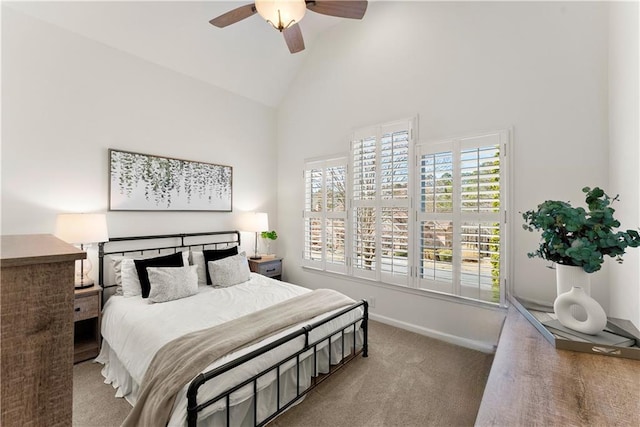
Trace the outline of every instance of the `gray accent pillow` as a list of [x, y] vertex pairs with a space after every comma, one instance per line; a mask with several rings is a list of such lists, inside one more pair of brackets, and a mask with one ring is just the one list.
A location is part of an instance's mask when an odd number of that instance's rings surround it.
[[196, 294], [198, 290], [197, 266], [186, 266], [184, 267], [147, 267], [150, 286], [149, 300], [155, 303], [165, 302], [184, 298]]
[[242, 252], [237, 255], [230, 256], [219, 260], [208, 262], [208, 267], [213, 286], [226, 287], [231, 286], [248, 281], [250, 277], [250, 271], [247, 258], [245, 252]]

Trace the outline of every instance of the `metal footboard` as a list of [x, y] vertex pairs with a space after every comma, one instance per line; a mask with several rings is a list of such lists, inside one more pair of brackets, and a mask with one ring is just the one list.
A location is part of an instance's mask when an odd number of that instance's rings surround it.
[[[207, 407], [224, 399], [226, 412], [226, 426], [231, 427], [230, 420], [231, 407], [230, 402], [231, 394], [243, 387], [253, 383], [253, 414], [254, 426], [263, 426], [294, 404], [314, 388], [347, 363], [360, 354], [364, 357], [368, 357], [368, 304], [365, 299], [344, 309], [325, 319], [306, 326], [254, 351], [207, 372], [199, 374], [189, 385], [187, 396], [188, 401], [187, 414], [188, 427], [193, 427], [197, 425], [198, 413]], [[199, 404], [197, 397], [199, 388], [207, 382], [265, 353], [301, 336], [305, 337], [305, 343], [302, 349], [220, 394]], [[257, 406], [258, 388], [258, 379], [276, 370], [276, 410], [258, 423], [258, 410]], [[360, 307], [363, 307], [363, 314], [354, 321], [310, 343], [310, 334], [314, 329]], [[286, 402], [280, 402], [280, 381], [281, 367], [294, 359], [296, 360], [296, 396]], [[309, 387], [300, 391], [300, 367], [301, 355], [313, 350], [313, 374]], [[318, 347], [326, 341], [329, 355], [328, 364], [329, 368], [327, 374], [320, 374], [317, 369], [317, 357]], [[331, 353], [332, 338], [339, 334], [342, 346], [342, 356], [340, 362], [335, 365], [331, 365]], [[350, 353], [345, 355], [345, 334], [353, 330], [353, 345]], [[360, 321], [363, 334], [362, 348], [357, 349], [357, 325]]]

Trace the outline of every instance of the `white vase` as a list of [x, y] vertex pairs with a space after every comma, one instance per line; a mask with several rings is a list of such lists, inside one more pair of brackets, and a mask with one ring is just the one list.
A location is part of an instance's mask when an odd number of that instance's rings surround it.
[[[556, 280], [557, 292], [556, 297], [569, 291], [574, 287], [580, 287], [588, 297], [591, 295], [591, 274], [584, 271], [582, 267], [558, 264], [556, 264]], [[586, 312], [581, 306], [575, 306], [571, 308], [573, 316], [580, 320], [586, 319]]]
[[557, 295], [560, 295], [571, 290], [572, 286], [581, 287], [586, 294], [590, 296], [591, 284], [591, 274], [584, 271], [583, 267], [572, 266], [568, 265], [556, 264], [556, 275]]
[[[606, 313], [599, 303], [584, 292], [582, 288], [573, 286], [571, 290], [558, 296], [554, 303], [554, 310], [559, 321], [565, 327], [587, 334], [595, 335], [604, 329], [607, 323]], [[572, 312], [572, 307], [577, 306], [582, 307], [586, 315], [586, 320], [578, 320]]]

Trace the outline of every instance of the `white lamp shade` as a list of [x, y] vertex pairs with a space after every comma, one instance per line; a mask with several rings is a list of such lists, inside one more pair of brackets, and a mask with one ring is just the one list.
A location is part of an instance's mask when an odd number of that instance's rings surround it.
[[257, 212], [251, 212], [253, 213], [248, 213], [243, 217], [242, 226], [241, 225], [242, 231], [253, 232], [257, 232], [268, 231], [269, 229], [268, 217], [267, 213]]
[[69, 243], [76, 244], [80, 243], [83, 244], [88, 243], [103, 242], [108, 240], [108, 235], [106, 218], [106, 214], [92, 214], [74, 213], [72, 214], [59, 214], [57, 217], [55, 236]]
[[255, 5], [257, 12], [266, 20], [270, 22], [273, 26], [278, 27], [280, 24], [286, 28], [291, 23], [298, 23], [304, 17], [306, 10], [306, 2], [303, 0], [256, 0]]

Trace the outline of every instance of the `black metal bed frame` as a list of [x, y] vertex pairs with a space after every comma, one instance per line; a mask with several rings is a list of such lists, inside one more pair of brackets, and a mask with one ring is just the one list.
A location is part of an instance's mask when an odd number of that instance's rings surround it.
[[[263, 426], [301, 399], [310, 391], [347, 363], [360, 355], [368, 358], [368, 304], [365, 299], [335, 313], [329, 317], [308, 325], [230, 362], [196, 376], [189, 385], [187, 393], [187, 421], [189, 427], [197, 426], [198, 413], [207, 407], [223, 399], [225, 400], [226, 418], [226, 426], [230, 427], [230, 395], [248, 384], [253, 384], [253, 416], [254, 426]], [[240, 232], [234, 231], [224, 231], [110, 238], [108, 242], [99, 243], [98, 255], [99, 259], [99, 284], [104, 288], [116, 287], [116, 284], [104, 285], [104, 257], [108, 255], [138, 253], [142, 254], [146, 252], [167, 250], [190, 249], [194, 247], [218, 247], [222, 245], [240, 244]], [[207, 382], [253, 359], [303, 335], [305, 344], [302, 349], [216, 396], [201, 403], [197, 399], [198, 389]], [[258, 423], [258, 398], [258, 379], [274, 371], [276, 375], [276, 410]], [[295, 358], [296, 380], [296, 392], [293, 398], [283, 404], [280, 397], [280, 381], [281, 367]], [[314, 329], [350, 312], [358, 309], [362, 306], [362, 315], [347, 325], [331, 332], [310, 343], [310, 334]], [[110, 243], [152, 240], [155, 239], [179, 239], [180, 244], [165, 246], [157, 248], [129, 248], [110, 251], [105, 251], [105, 245]], [[313, 373], [310, 384], [306, 389], [300, 391], [300, 366], [301, 356], [313, 350], [313, 354], [304, 357], [313, 357]], [[328, 373], [318, 373], [318, 347], [324, 345], [325, 341], [328, 348]], [[342, 356], [339, 363], [331, 366], [331, 358], [332, 338], [340, 334]], [[187, 243], [184, 239], [220, 236], [222, 235], [235, 236], [230, 240]], [[353, 345], [349, 354], [345, 354], [345, 334], [353, 330]], [[357, 327], [359, 322], [362, 330], [363, 338], [362, 347], [357, 350]]]

